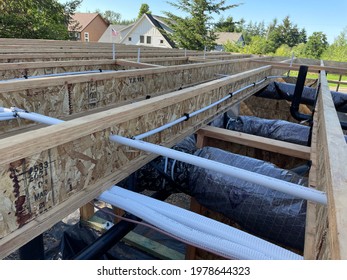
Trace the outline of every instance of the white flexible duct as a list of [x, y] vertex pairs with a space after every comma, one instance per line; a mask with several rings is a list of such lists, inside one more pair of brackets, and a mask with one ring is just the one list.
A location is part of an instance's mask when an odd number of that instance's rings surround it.
[[254, 259], [259, 260], [264, 259], [302, 259], [302, 257], [261, 239], [225, 225], [221, 223], [169, 204], [114, 186], [111, 190], [106, 191], [100, 195], [99, 199], [123, 209], [158, 227], [199, 247], [205, 248], [208, 250], [232, 259]]
[[327, 201], [326, 193], [303, 186], [292, 183], [260, 174], [239, 168], [218, 162], [182, 152], [157, 145], [139, 140], [134, 140], [124, 137], [116, 135], [110, 136], [110, 140], [115, 142], [152, 153], [164, 156], [214, 171], [260, 185], [300, 198], [309, 200], [326, 205]]

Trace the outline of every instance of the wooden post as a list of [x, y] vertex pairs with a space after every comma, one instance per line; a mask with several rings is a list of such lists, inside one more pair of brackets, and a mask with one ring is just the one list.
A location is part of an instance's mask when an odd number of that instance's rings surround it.
[[88, 203], [80, 208], [80, 220], [83, 221], [88, 221], [94, 214], [94, 205], [92, 203]]
[[339, 75], [339, 81], [338, 79], [339, 83], [337, 83], [336, 90], [337, 92], [339, 90], [340, 84], [342, 78], [342, 74]]

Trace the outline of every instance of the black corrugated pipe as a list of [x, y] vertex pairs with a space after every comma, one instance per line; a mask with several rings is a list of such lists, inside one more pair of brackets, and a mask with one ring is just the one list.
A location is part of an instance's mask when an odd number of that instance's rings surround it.
[[[116, 224], [101, 236], [95, 240], [95, 242], [90, 245], [77, 254], [73, 259], [76, 260], [97, 260], [119, 241], [128, 233], [136, 227], [136, 224], [123, 220]], [[159, 190], [150, 197], [161, 200], [165, 200], [171, 193], [164, 190]], [[138, 221], [142, 221], [140, 219], [130, 214], [125, 217]]]
[[300, 66], [296, 84], [293, 98], [290, 109], [290, 112], [293, 117], [294, 118], [299, 121], [310, 120], [312, 119], [312, 116], [310, 115], [303, 114], [299, 112], [299, 106], [301, 102], [301, 98], [305, 83], [306, 77], [308, 70], [308, 66], [304, 65]]

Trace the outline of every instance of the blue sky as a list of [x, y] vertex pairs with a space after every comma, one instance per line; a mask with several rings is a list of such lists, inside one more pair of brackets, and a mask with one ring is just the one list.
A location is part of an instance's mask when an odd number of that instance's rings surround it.
[[[337, 36], [347, 27], [347, 0], [329, 0], [327, 1], [315, 0], [226, 0], [227, 4], [231, 4], [244, 3], [238, 7], [229, 10], [223, 14], [224, 17], [231, 16], [236, 20], [243, 18], [248, 22], [259, 22], [264, 21], [266, 25], [276, 17], [281, 22], [288, 14], [293, 23], [297, 24], [300, 29], [305, 28], [309, 37], [314, 31], [319, 31], [324, 32], [327, 36], [329, 43], [332, 43]], [[94, 12], [97, 8], [101, 11], [110, 10], [120, 13], [123, 19], [131, 19], [136, 18], [142, 3], [147, 3], [154, 15], [163, 15], [163, 11], [169, 11], [180, 15], [180, 11], [177, 10], [165, 1], [153, 0], [131, 0], [127, 1], [121, 0], [83, 0], [82, 4], [78, 9], [79, 12]], [[68, 0], [57, 0], [63, 4]], [[221, 16], [214, 16], [218, 20]]]

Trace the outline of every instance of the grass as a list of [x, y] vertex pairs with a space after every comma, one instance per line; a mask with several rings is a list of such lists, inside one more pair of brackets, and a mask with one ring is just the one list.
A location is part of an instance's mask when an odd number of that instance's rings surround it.
[[[340, 77], [340, 75], [338, 74], [328, 74], [327, 77], [328, 80], [333, 80], [338, 81]], [[310, 79], [318, 79], [318, 73], [307, 73], [307, 78]], [[290, 74], [291, 77], [297, 77], [298, 75], [298, 71], [291, 71]], [[337, 84], [335, 83], [329, 82], [329, 87], [331, 87], [336, 89]], [[341, 81], [347, 82], [347, 77], [346, 75], [342, 75]], [[341, 84], [339, 88], [347, 89], [347, 85]]]

